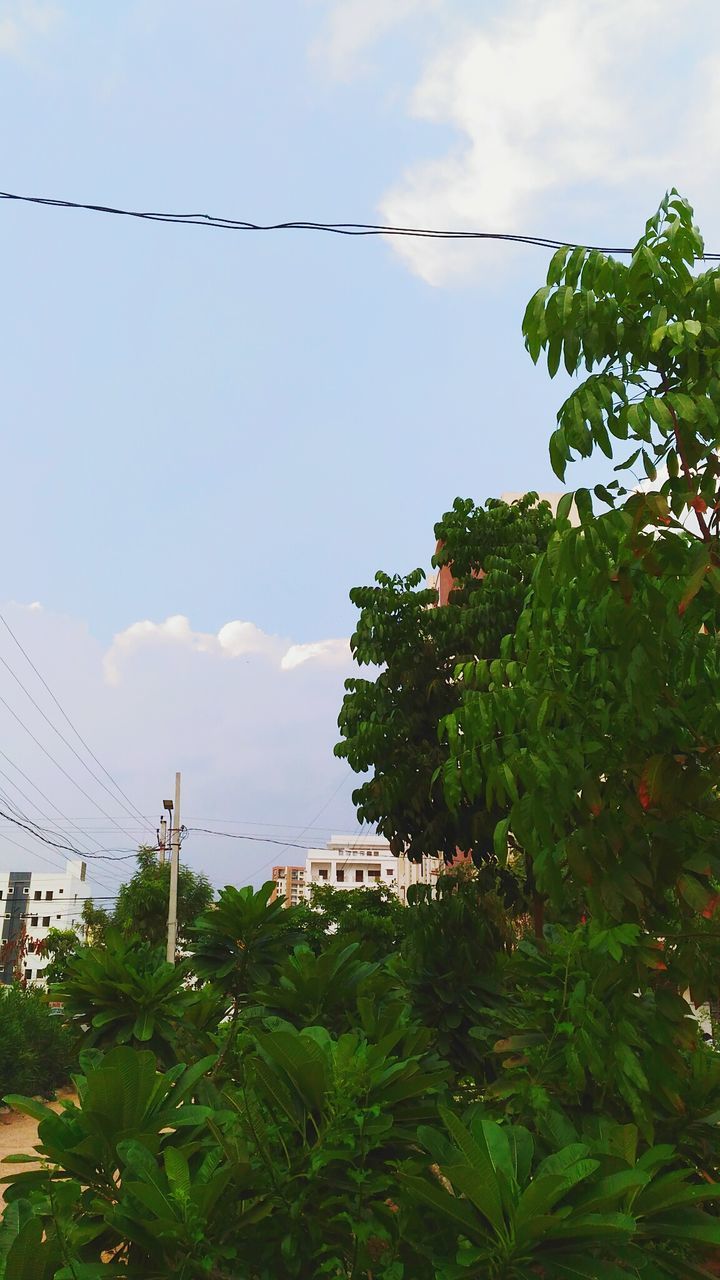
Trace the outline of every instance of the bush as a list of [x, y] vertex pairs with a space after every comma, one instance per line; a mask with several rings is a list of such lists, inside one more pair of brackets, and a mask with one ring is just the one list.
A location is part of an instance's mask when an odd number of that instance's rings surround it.
[[74, 1037], [60, 1018], [53, 1015], [48, 1007], [46, 998], [41, 992], [12, 986], [0, 989], [0, 1097], [18, 1092], [32, 1096], [39, 1095], [50, 1097], [57, 1088], [67, 1083], [76, 1060]]

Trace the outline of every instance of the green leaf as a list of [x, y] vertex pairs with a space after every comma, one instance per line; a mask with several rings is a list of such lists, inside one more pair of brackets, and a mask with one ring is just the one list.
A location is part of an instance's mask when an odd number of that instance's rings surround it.
[[557, 429], [550, 438], [549, 450], [552, 469], [561, 481], [564, 481], [567, 462], [567, 452], [564, 433], [561, 429]]
[[493, 844], [494, 852], [500, 864], [504, 866], [507, 860], [508, 846], [508, 836], [510, 824], [510, 819], [506, 818], [497, 824], [494, 830], [493, 837]]
[[652, 396], [648, 396], [645, 402], [653, 419], [664, 434], [672, 433], [674, 425], [672, 416], [668, 407], [663, 398]]
[[133, 1035], [138, 1041], [145, 1042], [152, 1038], [155, 1027], [155, 1016], [149, 1012], [144, 1012], [137, 1016], [133, 1025]]
[[562, 278], [566, 260], [571, 252], [570, 246], [564, 246], [556, 251], [553, 255], [549, 265], [546, 279], [549, 286], [558, 284]]
[[573, 505], [574, 495], [571, 491], [562, 495], [557, 504], [556, 517], [558, 523], [562, 523], [568, 520]]
[[641, 449], [638, 448], [623, 462], [615, 466], [614, 470], [616, 471], [629, 470], [634, 465], [641, 453]]
[[685, 582], [681, 599], [678, 605], [678, 614], [682, 616], [685, 612], [688, 606], [698, 593], [702, 586], [709, 568], [709, 562], [706, 561], [699, 564], [695, 570]]
[[552, 379], [559, 369], [562, 353], [563, 340], [561, 335], [553, 335], [548, 345], [547, 365], [549, 374]]
[[34, 1217], [28, 1220], [18, 1234], [8, 1252], [5, 1265], [5, 1274], [8, 1280], [53, 1280], [59, 1260], [53, 1256], [54, 1252], [43, 1240], [44, 1230], [42, 1219]]
[[501, 1194], [484, 1131], [473, 1137], [456, 1116], [445, 1107], [440, 1107], [439, 1112], [450, 1135], [464, 1156], [470, 1169], [479, 1180], [475, 1193], [480, 1197], [481, 1203], [473, 1197], [473, 1201], [488, 1220], [498, 1234], [503, 1234], [505, 1229]]
[[183, 1151], [176, 1147], [166, 1147], [163, 1156], [166, 1176], [173, 1189], [183, 1194], [190, 1194], [190, 1172], [188, 1160]]
[[424, 1181], [423, 1179], [400, 1172], [398, 1178], [402, 1186], [406, 1188], [413, 1198], [427, 1205], [453, 1224], [455, 1228], [475, 1239], [479, 1236], [488, 1235], [485, 1223], [474, 1213], [466, 1202], [451, 1195], [433, 1183]]
[[585, 488], [581, 488], [576, 491], [574, 495], [576, 507], [581, 521], [583, 525], [592, 521], [593, 517], [592, 503], [589, 490]]
[[19, 1095], [10, 1094], [3, 1098], [4, 1103], [14, 1109], [30, 1116], [38, 1121], [42, 1121], [54, 1115], [54, 1113], [51, 1108], [30, 1098]]

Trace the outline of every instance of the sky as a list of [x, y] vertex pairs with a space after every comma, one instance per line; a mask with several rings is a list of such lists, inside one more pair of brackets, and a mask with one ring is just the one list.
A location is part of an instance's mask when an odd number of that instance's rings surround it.
[[[177, 769], [183, 772], [183, 822], [254, 839], [188, 833], [183, 856], [218, 883], [261, 882], [274, 862], [304, 857], [292, 844], [323, 843], [332, 830], [356, 830], [348, 768], [331, 755], [355, 615], [347, 592], [382, 569], [400, 573], [430, 562], [434, 524], [458, 494], [482, 501], [503, 491], [555, 490], [546, 445], [567, 386], [530, 363], [519, 332], [525, 301], [543, 281], [548, 255], [538, 248], [281, 232], [249, 235], [0, 202], [3, 268], [0, 361], [3, 420], [0, 611], [76, 729], [131, 802], [121, 798], [82, 745], [7, 630], [0, 625], [0, 799], [89, 849], [120, 850], [127, 861], [92, 864], [107, 893], [128, 873], [133, 845], [153, 831]], [[257, 221], [343, 220], [528, 233], [608, 245], [631, 245], [669, 186], [690, 197], [710, 249], [720, 250], [720, 12], [713, 0], [504, 0], [204, 0], [128, 0], [114, 5], [75, 0], [0, 0], [0, 186], [4, 191], [143, 209], [204, 212]], [[0, 820], [9, 869], [63, 856]], [[570, 485], [604, 480], [607, 469], [595, 461], [572, 469]]]

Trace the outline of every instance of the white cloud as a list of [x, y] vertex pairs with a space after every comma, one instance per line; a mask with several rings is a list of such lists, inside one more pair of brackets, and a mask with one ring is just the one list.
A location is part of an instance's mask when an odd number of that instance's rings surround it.
[[104, 659], [105, 676], [109, 683], [120, 682], [123, 662], [140, 650], [168, 646], [184, 648], [200, 653], [209, 653], [234, 658], [250, 654], [280, 658], [288, 644], [277, 637], [268, 635], [251, 622], [237, 620], [224, 624], [216, 635], [193, 630], [187, 617], [183, 615], [174, 615], [159, 623], [148, 620], [138, 621], [116, 635]]
[[[412, 164], [381, 200], [381, 214], [388, 223], [558, 235], [601, 233], [622, 198], [638, 217], [649, 214], [668, 185], [685, 187], [690, 197], [718, 193], [716, 176], [720, 84], [717, 62], [704, 59], [720, 35], [720, 11], [715, 0], [695, 0], [690, 30], [687, 11], [670, 0], [514, 0], [499, 10], [484, 6], [482, 19], [469, 20], [456, 9], [454, 33], [446, 38], [422, 72], [407, 107], [412, 116], [453, 130], [456, 138], [441, 155]], [[509, 259], [506, 247], [402, 239], [390, 243], [415, 273], [434, 285], [467, 278]], [[637, 228], [633, 221], [626, 233], [634, 238]]]
[[16, 58], [22, 57], [31, 43], [38, 37], [43, 38], [47, 37], [58, 22], [60, 15], [57, 5], [50, 3], [42, 3], [38, 0], [4, 0], [3, 11], [0, 17], [0, 54]]
[[343, 79], [357, 73], [362, 64], [361, 55], [394, 29], [413, 18], [438, 11], [440, 7], [440, 0], [332, 0], [323, 32], [310, 51], [327, 66], [333, 76]]
[[349, 663], [351, 659], [348, 639], [329, 639], [301, 644], [290, 644], [288, 640], [264, 632], [252, 622], [237, 620], [224, 624], [217, 634], [194, 631], [185, 615], [172, 615], [162, 622], [138, 621], [115, 635], [102, 663], [107, 682], [115, 685], [121, 682], [125, 666], [139, 652], [172, 648], [232, 659], [255, 657], [266, 659], [283, 671], [290, 671], [303, 664], [312, 661], [334, 666]]
[[[11, 665], [41, 708], [68, 740], [64, 743], [8, 674], [1, 692], [26, 729], [0, 701], [0, 809], [8, 812], [7, 798], [45, 827], [58, 823], [75, 840], [111, 849], [130, 849], [155, 831], [164, 796], [171, 794], [175, 770], [183, 771], [183, 822], [189, 827], [217, 826], [226, 830], [307, 843], [325, 840], [323, 832], [302, 833], [304, 825], [319, 823], [337, 829], [355, 827], [347, 766], [333, 756], [344, 679], [353, 669], [347, 640], [327, 640], [305, 645], [268, 634], [249, 621], [231, 621], [215, 633], [196, 631], [182, 614], [157, 623], [147, 620], [129, 626], [104, 647], [81, 621], [40, 608], [10, 603], [0, 610], [78, 729], [150, 824], [144, 829], [124, 811], [109, 782], [84, 749], [4, 628], [0, 628], [0, 658]], [[303, 859], [302, 852], [260, 842], [216, 838], [191, 830], [183, 855], [197, 869], [204, 869], [218, 884], [262, 881], [275, 861]], [[0, 819], [0, 869], [41, 866], [43, 857], [63, 863], [64, 855], [35, 842], [31, 836]], [[132, 869], [132, 863], [91, 863], [89, 868], [111, 888]], [[86, 760], [96, 777], [83, 768], [68, 743]], [[65, 817], [75, 820], [80, 832], [66, 826]], [[97, 806], [119, 821], [119, 831]]]
[[349, 643], [347, 639], [328, 639], [322, 641], [293, 645], [286, 652], [281, 661], [281, 669], [286, 670], [292, 670], [310, 661], [318, 661], [327, 665], [339, 665], [347, 667], [351, 660]]

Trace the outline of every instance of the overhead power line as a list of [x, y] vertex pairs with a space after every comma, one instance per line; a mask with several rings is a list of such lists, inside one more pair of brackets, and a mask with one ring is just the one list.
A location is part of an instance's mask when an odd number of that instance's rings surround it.
[[[80, 849], [64, 841], [53, 839], [29, 819], [24, 822], [11, 814], [0, 808], [0, 818], [4, 819], [13, 825], [19, 827], [52, 848], [71, 853], [82, 860], [91, 859], [112, 862], [126, 861], [137, 858], [138, 853], [137, 849], [127, 851], [116, 850], [91, 851]], [[160, 847], [156, 846], [151, 851], [158, 852]]]
[[[58, 870], [63, 870], [66, 859], [58, 860], [58, 854], [49, 857], [35, 849], [31, 848], [8, 835], [3, 829], [0, 833], [0, 846], [11, 845], [34, 858], [38, 859]], [[92, 872], [88, 870], [87, 879], [105, 888], [115, 892], [114, 886]], [[30, 823], [30, 819], [20, 811], [15, 810], [15, 806], [10, 806]], [[33, 831], [34, 838], [45, 843], [39, 835]], [[3, 797], [7, 800], [4, 792], [0, 792]]]
[[237, 840], [267, 844], [279, 845], [283, 848], [298, 848], [306, 851], [314, 847], [261, 835], [254, 835], [219, 831], [203, 827], [192, 826], [185, 829], [189, 832], [197, 832]]
[[[71, 828], [75, 830], [80, 838], [76, 843], [78, 847], [74, 850], [78, 856], [84, 857], [93, 851], [84, 839], [82, 830], [59, 809], [45, 794], [1, 749], [0, 755], [8, 764], [22, 776], [37, 793]], [[50, 817], [4, 770], [0, 769], [0, 775], [48, 822], [52, 824], [52, 833], [62, 837], [66, 834], [59, 829], [59, 824]], [[37, 835], [37, 830], [48, 830], [48, 828], [39, 828], [39, 824], [13, 802], [9, 804], [13, 811], [36, 829], [36, 838], [42, 838]], [[108, 887], [107, 882], [94, 875], [94, 881]], [[3, 840], [9, 839], [5, 833], [1, 831], [0, 835]]]
[[[448, 240], [492, 241], [521, 244], [551, 249], [566, 247], [594, 250], [608, 254], [631, 255], [633, 248], [595, 245], [591, 244], [583, 245], [564, 239], [512, 233], [469, 230], [411, 227], [355, 222], [324, 222], [308, 220], [293, 220], [267, 224], [201, 213], [177, 213], [142, 211], [107, 205], [5, 192], [0, 192], [0, 199], [55, 208], [87, 211], [151, 222], [249, 232], [290, 231], [314, 231], [346, 236], [386, 236]], [[720, 253], [704, 253], [704, 260], [720, 261]]]
[[[120, 805], [132, 818], [139, 817], [145, 829], [148, 824], [147, 819], [133, 803], [114, 778], [104, 766], [77, 729], [47, 682], [23, 646], [5, 618], [0, 613], [0, 621], [58, 709], [75, 736], [113, 786], [121, 798]], [[69, 748], [94, 779], [117, 801], [117, 796], [113, 796], [107, 787], [88, 766], [42, 710], [14, 671], [4, 659], [0, 659], [37, 709], [53, 730]], [[115, 819], [111, 819], [116, 826]]]

